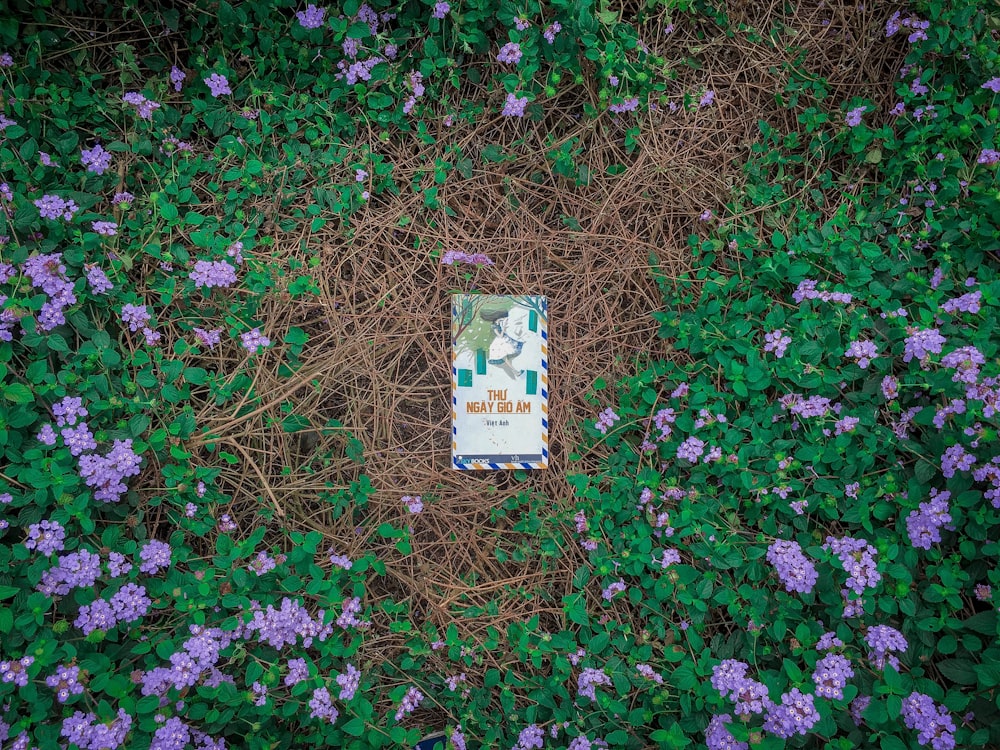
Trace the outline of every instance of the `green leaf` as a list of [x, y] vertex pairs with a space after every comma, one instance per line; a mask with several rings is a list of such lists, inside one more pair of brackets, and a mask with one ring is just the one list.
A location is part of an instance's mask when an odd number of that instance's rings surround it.
[[360, 21], [356, 21], [348, 28], [347, 37], [353, 39], [364, 39], [371, 36], [371, 29], [368, 24]]
[[946, 659], [941, 661], [936, 664], [939, 671], [946, 677], [953, 682], [964, 685], [975, 685], [978, 681], [978, 677], [975, 670], [975, 666], [972, 662], [962, 659]]
[[34, 399], [33, 393], [26, 385], [15, 383], [5, 387], [4, 394], [5, 399], [17, 404], [23, 404], [32, 403]]
[[8, 599], [14, 597], [20, 590], [19, 588], [14, 586], [0, 585], [0, 600]]
[[359, 737], [363, 735], [366, 728], [365, 723], [362, 719], [355, 717], [345, 724], [342, 728], [345, 733], [352, 736]]

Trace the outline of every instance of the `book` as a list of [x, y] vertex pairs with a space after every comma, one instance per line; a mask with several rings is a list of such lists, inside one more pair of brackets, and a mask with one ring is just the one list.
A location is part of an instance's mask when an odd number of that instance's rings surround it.
[[455, 294], [452, 298], [452, 467], [459, 470], [544, 469], [548, 466], [548, 339], [546, 297], [536, 295], [499, 295]]

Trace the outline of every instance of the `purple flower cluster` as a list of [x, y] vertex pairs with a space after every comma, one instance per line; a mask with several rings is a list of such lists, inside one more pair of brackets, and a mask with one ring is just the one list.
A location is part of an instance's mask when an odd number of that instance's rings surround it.
[[85, 549], [58, 557], [55, 565], [43, 573], [41, 580], [36, 589], [48, 596], [64, 596], [68, 594], [75, 588], [89, 588], [93, 586], [101, 575], [101, 561], [99, 556]]
[[781, 328], [764, 334], [764, 345], [763, 349], [764, 353], [773, 352], [776, 358], [782, 358], [786, 352], [788, 346], [791, 342], [791, 338], [785, 335]]
[[361, 672], [354, 666], [348, 663], [345, 672], [336, 676], [336, 681], [341, 689], [338, 698], [343, 701], [349, 701], [353, 699], [360, 684]]
[[811, 592], [818, 579], [818, 574], [814, 565], [804, 555], [800, 546], [797, 542], [785, 540], [777, 540], [768, 547], [766, 558], [776, 570], [780, 579], [789, 593], [796, 592], [805, 594]]
[[168, 568], [171, 563], [171, 557], [172, 551], [169, 544], [155, 539], [145, 544], [140, 551], [139, 555], [141, 562], [139, 569], [141, 572], [154, 575], [162, 569]]
[[476, 264], [487, 265], [493, 265], [493, 262], [486, 253], [468, 253], [461, 251], [450, 250], [443, 254], [440, 261], [441, 265], [452, 265], [456, 263]]
[[349, 570], [353, 567], [353, 563], [347, 555], [341, 555], [331, 552], [329, 556], [330, 562], [335, 566], [345, 570]]
[[932, 545], [941, 541], [940, 529], [950, 523], [952, 519], [948, 502], [951, 493], [934, 488], [930, 489], [930, 501], [919, 504], [918, 509], [910, 512], [906, 519], [907, 531], [912, 547], [929, 550]]
[[577, 695], [589, 698], [592, 701], [596, 701], [596, 687], [601, 686], [612, 686], [612, 679], [607, 675], [603, 669], [590, 668], [586, 668], [579, 674], [577, 685]]
[[412, 92], [404, 104], [403, 111], [405, 114], [409, 114], [415, 105], [417, 99], [421, 97], [425, 93], [425, 88], [422, 82], [423, 78], [423, 74], [418, 71], [411, 71], [409, 79]]
[[98, 295], [105, 294], [115, 287], [101, 268], [95, 265], [87, 265], [86, 278], [92, 294]]
[[817, 286], [818, 282], [810, 279], [806, 279], [799, 283], [792, 297], [797, 304], [801, 304], [805, 300], [817, 299], [824, 301], [846, 304], [850, 304], [854, 298], [850, 293], [818, 291]]
[[211, 95], [216, 98], [222, 95], [231, 95], [232, 91], [226, 77], [218, 73], [213, 73], [204, 79], [204, 83], [209, 87]]
[[829, 631], [822, 635], [816, 645], [816, 651], [823, 651], [830, 650], [834, 648], [839, 648], [844, 646], [843, 640], [838, 637], [835, 632]]
[[421, 691], [414, 687], [410, 687], [403, 697], [395, 715], [395, 719], [397, 722], [415, 710], [423, 700], [424, 696]]
[[824, 416], [831, 410], [831, 402], [829, 398], [814, 395], [804, 399], [800, 394], [792, 393], [781, 398], [781, 404], [783, 408], [800, 417], [807, 418]]
[[141, 458], [133, 451], [131, 439], [114, 441], [113, 447], [106, 455], [90, 454], [81, 457], [79, 463], [79, 473], [87, 485], [95, 490], [93, 495], [94, 499], [107, 503], [118, 502], [127, 490], [125, 478], [139, 475]]
[[59, 220], [60, 218], [66, 221], [71, 221], [76, 212], [79, 210], [79, 206], [71, 199], [64, 199], [56, 195], [47, 194], [34, 201], [34, 205], [38, 208], [41, 218], [53, 220]]
[[608, 108], [612, 113], [619, 114], [634, 111], [639, 107], [639, 99], [636, 97], [630, 97], [620, 102], [610, 104]]
[[988, 166], [992, 166], [1000, 163], [1000, 151], [993, 149], [983, 148], [977, 158], [977, 163]]
[[28, 682], [27, 668], [34, 663], [34, 657], [30, 656], [24, 656], [19, 659], [7, 661], [0, 661], [0, 682], [5, 683], [12, 683], [17, 687], [25, 687]]
[[595, 429], [596, 429], [603, 434], [606, 434], [608, 429], [613, 426], [615, 422], [619, 421], [620, 417], [609, 407], [599, 413], [598, 418], [595, 424]]
[[610, 584], [603, 590], [602, 595], [603, 599], [610, 602], [617, 594], [622, 593], [627, 589], [626, 585], [622, 579], [619, 580]]
[[952, 368], [956, 370], [952, 378], [953, 382], [971, 385], [976, 383], [979, 377], [980, 371], [979, 367], [986, 362], [985, 357], [975, 346], [963, 346], [945, 355], [940, 362], [943, 367]]
[[131, 728], [133, 719], [124, 709], [119, 709], [115, 720], [109, 723], [99, 721], [94, 713], [84, 713], [77, 710], [72, 716], [65, 719], [62, 724], [60, 735], [76, 746], [81, 750], [115, 750], [123, 744]]
[[79, 676], [80, 668], [77, 666], [67, 666], [61, 663], [56, 669], [55, 673], [47, 677], [45, 681], [47, 686], [55, 690], [57, 700], [61, 703], [65, 703], [71, 696], [83, 693], [84, 687], [79, 681]]
[[953, 734], [956, 730], [956, 726], [945, 706], [936, 705], [931, 697], [917, 692], [913, 692], [903, 701], [902, 710], [903, 721], [907, 727], [918, 731], [918, 742], [922, 745], [930, 745], [933, 750], [950, 750], [956, 746]]
[[171, 67], [169, 78], [176, 92], [180, 92], [182, 90], [183, 84], [186, 78], [184, 71], [175, 65]]
[[544, 745], [544, 731], [536, 724], [531, 724], [524, 728], [519, 734], [518, 741], [511, 750], [540, 750]]
[[823, 548], [829, 550], [837, 555], [844, 570], [848, 573], [847, 588], [859, 595], [863, 594], [866, 589], [873, 588], [881, 581], [881, 575], [878, 571], [876, 558], [877, 550], [865, 540], [848, 537], [836, 538], [832, 536], [828, 536]]
[[636, 671], [642, 676], [658, 684], [663, 684], [664, 680], [662, 676], [658, 673], [649, 665], [640, 663], [636, 665]]
[[202, 344], [210, 349], [214, 349], [215, 345], [219, 344], [221, 340], [221, 329], [206, 330], [198, 327], [194, 327], [193, 330], [199, 340]]
[[152, 120], [152, 113], [161, 106], [159, 103], [148, 99], [138, 92], [128, 92], [122, 96], [122, 101], [135, 107], [138, 115], [141, 119]]
[[732, 722], [731, 714], [714, 715], [705, 730], [705, 742], [708, 750], [748, 750], [749, 746], [747, 742], [736, 741], [726, 726]]
[[848, 127], [853, 128], [861, 124], [863, 115], [869, 107], [862, 105], [847, 112], [845, 119], [845, 123]]
[[94, 631], [108, 631], [121, 622], [131, 623], [146, 615], [153, 601], [147, 596], [145, 587], [132, 583], [127, 583], [107, 601], [99, 599], [88, 605], [81, 606], [74, 624], [87, 635]]
[[65, 529], [57, 522], [43, 519], [40, 523], [32, 524], [28, 526], [28, 537], [25, 542], [25, 548], [36, 550], [47, 557], [64, 549]]
[[676, 421], [676, 413], [674, 409], [668, 407], [659, 410], [653, 417], [653, 422], [655, 427], [660, 430], [659, 440], [666, 440], [672, 433], [672, 428], [669, 426]]
[[912, 44], [919, 40], [927, 40], [926, 30], [930, 27], [929, 21], [922, 20], [913, 14], [903, 19], [901, 11], [897, 11], [886, 21], [886, 38], [891, 37], [902, 29], [910, 29], [911, 33], [908, 36], [908, 42]]
[[408, 511], [412, 514], [419, 514], [423, 509], [422, 496], [402, 496], [401, 501], [407, 508]]
[[781, 696], [781, 705], [773, 705], [769, 708], [767, 717], [763, 725], [763, 729], [779, 737], [787, 739], [792, 737], [796, 734], [805, 735], [820, 720], [820, 716], [814, 705], [814, 696], [810, 694], [803, 694], [796, 688]]
[[151, 319], [151, 316], [144, 305], [125, 304], [122, 308], [121, 315], [122, 322], [128, 325], [130, 331], [135, 332], [147, 325]]
[[521, 59], [523, 54], [519, 44], [515, 42], [508, 42], [502, 46], [496, 58], [498, 62], [508, 64], [517, 64]]
[[266, 552], [262, 550], [256, 556], [247, 566], [247, 570], [251, 571], [259, 577], [264, 575], [277, 567], [277, 560]]
[[286, 645], [295, 645], [299, 637], [303, 638], [302, 644], [307, 648], [312, 644], [314, 638], [322, 642], [333, 633], [332, 625], [322, 623], [326, 613], [321, 609], [314, 619], [298, 601], [284, 597], [278, 610], [270, 603], [266, 609], [254, 608], [252, 621], [245, 626], [247, 635], [256, 632], [259, 640], [279, 650]]
[[326, 8], [318, 7], [313, 4], [309, 4], [304, 11], [299, 11], [295, 13], [301, 27], [308, 29], [315, 29], [321, 27], [325, 21]]
[[320, 687], [315, 689], [309, 702], [310, 712], [311, 717], [327, 721], [332, 724], [335, 723], [339, 715], [339, 711], [333, 706], [331, 696], [327, 687]]
[[561, 22], [555, 21], [547, 27], [543, 32], [543, 36], [549, 45], [554, 44], [556, 35], [562, 30]]
[[450, 12], [450, 4], [447, 2], [437, 2], [432, 12], [432, 17], [441, 20]]
[[194, 269], [190, 273], [189, 277], [194, 281], [197, 288], [205, 288], [210, 289], [214, 287], [226, 288], [236, 283], [237, 279], [235, 268], [229, 263], [225, 261], [208, 261], [200, 260], [195, 263]]
[[523, 117], [529, 100], [527, 96], [518, 97], [516, 93], [509, 93], [506, 98], [504, 106], [501, 115], [508, 117]]
[[295, 685], [309, 677], [309, 671], [307, 663], [304, 658], [296, 658], [287, 660], [288, 671], [284, 679], [284, 684], [290, 687]]
[[258, 353], [259, 349], [268, 347], [271, 343], [270, 339], [261, 333], [259, 327], [240, 335], [242, 345], [246, 350], [252, 354]]
[[711, 682], [714, 689], [718, 691], [723, 698], [734, 702], [736, 713], [740, 715], [759, 714], [768, 709], [772, 704], [768, 696], [768, 691], [765, 685], [746, 676], [749, 665], [738, 660], [728, 659], [715, 666], [712, 673]]
[[899, 659], [894, 656], [894, 652], [905, 653], [908, 647], [905, 637], [897, 630], [889, 626], [880, 624], [870, 627], [865, 635], [865, 641], [871, 650], [867, 656], [876, 669], [884, 669], [886, 662], [890, 663], [898, 672], [899, 666]]
[[92, 229], [98, 234], [105, 236], [114, 236], [117, 234], [118, 224], [112, 221], [94, 221], [91, 225]]
[[817, 662], [812, 678], [816, 686], [816, 695], [835, 700], [843, 699], [843, 689], [846, 685], [848, 679], [854, 676], [854, 671], [849, 660], [844, 656], [837, 654], [829, 654]]
[[946, 342], [946, 338], [940, 334], [937, 328], [927, 329], [907, 328], [909, 335], [905, 340], [903, 361], [908, 362], [915, 358], [922, 361], [931, 354], [940, 354], [943, 346]]
[[100, 144], [96, 144], [90, 149], [81, 149], [81, 163], [87, 167], [87, 171], [99, 175], [103, 175], [106, 170], [110, 168], [112, 158], [110, 153], [105, 150]]
[[661, 569], [664, 569], [674, 564], [681, 564], [681, 559], [680, 552], [675, 548], [670, 548], [663, 550], [661, 559], [658, 559], [654, 556], [653, 562], [660, 565]]
[[689, 461], [691, 463], [697, 463], [698, 459], [704, 452], [705, 446], [705, 442], [691, 435], [678, 446], [676, 454], [677, 458]]
[[845, 352], [844, 356], [854, 358], [860, 369], [866, 369], [879, 352], [876, 346], [873, 342], [862, 340], [858, 340], [850, 343], [849, 347]]
[[954, 444], [946, 449], [941, 459], [941, 465], [942, 473], [945, 478], [952, 478], [957, 471], [968, 471], [972, 470], [976, 463], [976, 459], [974, 455], [965, 451], [964, 447], [959, 444]]

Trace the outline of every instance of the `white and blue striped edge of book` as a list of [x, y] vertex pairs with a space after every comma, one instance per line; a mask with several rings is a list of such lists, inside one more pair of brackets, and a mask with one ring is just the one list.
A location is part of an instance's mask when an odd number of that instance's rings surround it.
[[443, 749], [446, 746], [447, 738], [445, 734], [440, 732], [436, 732], [426, 736], [419, 741], [413, 750], [434, 750], [435, 746], [438, 746]]

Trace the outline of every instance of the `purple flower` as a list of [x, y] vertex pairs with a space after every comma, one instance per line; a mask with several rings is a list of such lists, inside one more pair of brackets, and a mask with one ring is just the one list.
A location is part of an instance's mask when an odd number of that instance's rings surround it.
[[25, 542], [25, 548], [30, 549], [36, 549], [40, 553], [48, 557], [64, 549], [65, 529], [57, 522], [43, 519], [40, 523], [28, 525], [28, 537]]
[[1000, 77], [994, 77], [981, 85], [981, 88], [993, 91], [995, 93], [1000, 93]]
[[172, 83], [176, 92], [180, 92], [186, 77], [184, 71], [175, 65], [171, 67], [169, 78]]
[[131, 207], [131, 203], [135, 200], [135, 196], [127, 191], [123, 191], [115, 194], [112, 200], [112, 204], [119, 207], [119, 208], [126, 209]]
[[299, 11], [295, 14], [302, 28], [313, 29], [321, 27], [324, 22], [326, 12], [326, 8], [318, 7], [313, 4], [309, 4], [304, 11]]
[[51, 446], [55, 444], [57, 437], [55, 432], [53, 429], [51, 424], [45, 424], [36, 435], [36, 439], [40, 442], [48, 446]]
[[524, 728], [519, 734], [518, 741], [512, 750], [540, 750], [544, 744], [544, 732], [537, 724], [531, 724]]
[[408, 511], [413, 514], [419, 514], [423, 509], [422, 496], [403, 496], [400, 501], [406, 506]]
[[587, 697], [592, 701], [596, 701], [596, 687], [601, 686], [612, 686], [612, 679], [605, 673], [603, 669], [591, 668], [584, 668], [578, 678], [577, 691], [577, 696]]
[[908, 647], [905, 637], [897, 630], [889, 626], [880, 624], [870, 627], [865, 635], [865, 642], [871, 650], [868, 655], [876, 669], [884, 669], [887, 659], [898, 671], [899, 663], [897, 658], [891, 655], [895, 652], [905, 653]]
[[110, 575], [115, 578], [123, 576], [132, 570], [132, 565], [123, 554], [116, 552], [109, 553], [108, 567]]
[[788, 592], [797, 592], [805, 594], [811, 592], [818, 579], [818, 574], [814, 565], [803, 554], [800, 546], [797, 542], [784, 540], [777, 540], [768, 547], [766, 558], [774, 567], [779, 577]]
[[662, 676], [653, 669], [650, 665], [641, 663], [636, 665], [637, 672], [642, 676], [658, 684], [663, 684], [664, 681]]
[[132, 717], [123, 709], [118, 709], [117, 718], [112, 722], [100, 722], [95, 714], [77, 711], [70, 717], [63, 720], [60, 735], [83, 750], [117, 750], [124, 742], [131, 728], [133, 721]]
[[522, 51], [519, 44], [514, 42], [507, 42], [500, 50], [496, 58], [499, 63], [517, 64], [522, 57]]
[[41, 218], [53, 220], [57, 220], [61, 218], [66, 221], [71, 221], [74, 215], [79, 209], [76, 203], [69, 199], [63, 199], [59, 196], [47, 194], [34, 201], [34, 204], [39, 210]]
[[519, 97], [514, 93], [509, 93], [506, 98], [505, 104], [502, 113], [503, 116], [512, 117], [523, 117], [525, 113], [525, 109], [528, 103], [528, 97]]
[[271, 343], [270, 339], [261, 333], [259, 327], [240, 335], [242, 345], [246, 350], [252, 354], [258, 353], [259, 349], [268, 347]]
[[618, 114], [637, 110], [639, 103], [639, 99], [636, 97], [632, 97], [622, 101], [622, 102], [609, 105], [609, 111]]
[[845, 416], [834, 423], [834, 435], [839, 435], [844, 433], [853, 432], [854, 430], [860, 422], [859, 418], [851, 416]]
[[616, 595], [625, 591], [626, 590], [626, 586], [623, 580], [619, 579], [618, 581], [612, 583], [602, 591], [602, 596], [606, 601], [610, 601]]
[[898, 380], [892, 376], [885, 376], [881, 383], [881, 389], [884, 397], [888, 400], [893, 400], [897, 398], [899, 394], [898, 389]]
[[940, 354], [943, 346], [946, 342], [946, 338], [940, 334], [938, 328], [926, 329], [908, 328], [907, 330], [910, 335], [906, 338], [904, 350], [903, 361], [908, 362], [915, 358], [922, 360], [931, 354]]
[[122, 306], [121, 317], [122, 322], [128, 325], [130, 331], [135, 332], [146, 326], [151, 319], [146, 307], [141, 305], [126, 304]]
[[708, 750], [749, 750], [748, 743], [735, 740], [726, 726], [732, 722], [731, 714], [714, 715], [705, 731], [705, 742]]
[[258, 577], [262, 576], [277, 567], [277, 562], [275, 558], [271, 556], [265, 551], [259, 551], [257, 555], [247, 566], [248, 570], [255, 573]]
[[942, 492], [933, 487], [930, 492], [930, 501], [919, 504], [918, 509], [910, 512], [906, 519], [907, 532], [912, 546], [916, 548], [930, 549], [933, 544], [941, 541], [940, 528], [945, 527], [952, 521], [948, 502], [951, 493], [947, 491]]
[[74, 623], [76, 627], [81, 629], [86, 636], [95, 630], [102, 631], [107, 631], [115, 627], [117, 622], [113, 608], [108, 602], [102, 599], [97, 599], [91, 604], [82, 606]]
[[117, 234], [118, 224], [112, 221], [94, 221], [92, 224], [92, 229], [97, 233], [104, 236], [114, 236]]
[[285, 685], [291, 687], [308, 678], [309, 671], [307, 663], [304, 658], [289, 659], [287, 664], [288, 668], [288, 672], [283, 680]]
[[45, 681], [47, 686], [55, 690], [57, 699], [61, 703], [65, 703], [71, 696], [80, 694], [84, 691], [84, 687], [79, 681], [79, 676], [80, 668], [77, 666], [67, 666], [61, 663], [56, 669], [55, 673], [46, 677]]
[[846, 351], [844, 356], [854, 358], [859, 368], [866, 369], [873, 359], [877, 356], [878, 352], [876, 345], [870, 341], [864, 340], [858, 340], [850, 343], [849, 347]]
[[349, 701], [353, 699], [360, 684], [361, 673], [357, 668], [348, 663], [345, 672], [337, 676], [336, 681], [341, 688], [338, 698], [343, 701]]
[[313, 718], [328, 720], [331, 724], [335, 723], [339, 715], [339, 711], [332, 705], [332, 700], [329, 692], [326, 687], [315, 688], [308, 704], [311, 710], [310, 715]]
[[764, 353], [773, 352], [776, 358], [782, 358], [786, 352], [788, 346], [791, 342], [791, 337], [783, 335], [783, 329], [778, 329], [764, 334], [765, 343], [763, 349]]
[[145, 616], [152, 605], [152, 601], [147, 595], [145, 587], [131, 582], [127, 583], [112, 596], [110, 603], [118, 622], [131, 623]]
[[981, 151], [977, 159], [977, 163], [988, 166], [992, 166], [1000, 163], [1000, 152], [994, 149], [983, 148]]
[[619, 421], [620, 417], [614, 413], [612, 409], [608, 407], [599, 414], [595, 426], [596, 429], [603, 434], [606, 434], [608, 429], [613, 426], [615, 422]]
[[844, 643], [832, 630], [823, 634], [816, 645], [816, 651], [824, 651], [845, 646]]
[[714, 667], [711, 679], [711, 683], [714, 689], [718, 691], [722, 697], [733, 701], [736, 705], [736, 714], [760, 714], [772, 705], [765, 685], [746, 676], [749, 667], [746, 663], [730, 659], [723, 661]]
[[107, 277], [103, 270], [95, 265], [88, 265], [86, 275], [87, 281], [92, 293], [96, 295], [105, 294], [114, 288], [114, 286]]
[[918, 731], [918, 742], [922, 745], [929, 745], [935, 750], [950, 750], [956, 746], [953, 734], [956, 730], [956, 726], [949, 713], [943, 705], [936, 705], [930, 696], [913, 691], [903, 702], [902, 711], [904, 722], [907, 727]]
[[707, 90], [702, 96], [699, 101], [699, 107], [703, 108], [710, 105], [714, 102], [715, 96], [714, 90]]
[[235, 268], [226, 261], [206, 261], [200, 260], [195, 263], [194, 269], [190, 272], [189, 277], [194, 281], [197, 288], [205, 288], [210, 289], [214, 287], [226, 288], [236, 283], [237, 279]]
[[705, 446], [705, 442], [691, 435], [684, 441], [680, 445], [677, 450], [677, 458], [686, 460], [692, 463], [697, 463], [699, 457], [703, 454]]
[[395, 715], [395, 719], [398, 723], [405, 716], [413, 712], [424, 699], [424, 695], [415, 687], [410, 687], [404, 695]]
[[87, 171], [101, 176], [110, 166], [111, 162], [111, 154], [103, 149], [100, 144], [97, 144], [90, 149], [83, 149], [81, 152], [81, 163], [87, 167]]
[[152, 120], [152, 113], [161, 106], [159, 103], [148, 99], [138, 92], [127, 92], [122, 98], [122, 102], [133, 105], [136, 109], [138, 115], [141, 119]]
[[514, 18], [514, 24], [516, 28], [520, 31], [524, 31], [531, 27], [531, 22], [524, 18], [519, 16]]
[[12, 56], [8, 53], [4, 52], [6, 53], [0, 54], [0, 67], [13, 67], [14, 63]]
[[782, 695], [780, 705], [773, 705], [769, 708], [767, 717], [763, 725], [763, 729], [779, 737], [788, 739], [796, 734], [805, 735], [821, 718], [814, 706], [814, 696], [809, 694], [803, 694], [796, 688]]
[[543, 32], [543, 36], [549, 45], [554, 44], [556, 35], [563, 29], [559, 21], [555, 21], [547, 27]]
[[232, 91], [226, 77], [217, 73], [213, 73], [203, 80], [205, 84], [209, 87], [211, 95], [216, 98], [222, 95], [231, 95]]
[[168, 543], [153, 539], [146, 543], [140, 551], [140, 557], [141, 563], [139, 569], [142, 572], [152, 575], [170, 566], [171, 562], [171, 549]]
[[193, 330], [199, 340], [202, 344], [210, 349], [214, 349], [215, 345], [219, 344], [221, 340], [221, 329], [206, 330], [198, 327], [194, 327]]
[[678, 550], [674, 548], [664, 549], [662, 553], [662, 558], [658, 560], [654, 557], [653, 562], [660, 565], [663, 570], [673, 564], [681, 564], [681, 558]]
[[443, 19], [450, 11], [450, 6], [448, 2], [437, 2], [434, 7], [432, 14], [432, 17], [438, 19]]
[[64, 427], [60, 432], [66, 446], [74, 457], [79, 456], [86, 452], [93, 450], [97, 448], [97, 444], [91, 431], [85, 422], [82, 422], [75, 427]]
[[493, 262], [487, 254], [481, 252], [472, 254], [461, 251], [449, 250], [443, 254], [440, 261], [441, 265], [453, 265], [456, 263], [461, 263], [483, 265], [493, 265]]
[[812, 676], [813, 681], [816, 685], [816, 695], [830, 699], [837, 700], [843, 699], [843, 691], [848, 679], [854, 676], [854, 671], [848, 659], [840, 654], [829, 654], [818, 662]]
[[867, 106], [860, 106], [849, 111], [845, 117], [845, 122], [849, 128], [853, 128], [862, 123], [862, 115], [867, 111]]

